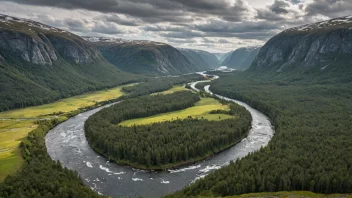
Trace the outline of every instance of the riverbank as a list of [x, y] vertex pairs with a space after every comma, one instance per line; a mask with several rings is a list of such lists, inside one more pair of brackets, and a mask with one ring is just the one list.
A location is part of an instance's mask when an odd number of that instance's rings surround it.
[[272, 137], [273, 131], [269, 119], [264, 115], [253, 109], [249, 110], [253, 118], [251, 130], [246, 138], [234, 146], [207, 159], [189, 166], [183, 166], [169, 171], [151, 172], [118, 165], [114, 163], [110, 163], [106, 158], [102, 157], [92, 150], [85, 138], [83, 127], [85, 120], [90, 116], [96, 113], [100, 109], [95, 109], [70, 119], [51, 130], [46, 137], [46, 143], [51, 159], [60, 161], [62, 165], [78, 172], [80, 176], [87, 185], [102, 194], [117, 197], [121, 197], [125, 196], [136, 197], [140, 196], [145, 197], [159, 197], [181, 189], [198, 178], [203, 177], [209, 173], [226, 165], [231, 161], [235, 161], [266, 146]]
[[[148, 167], [144, 165], [136, 164], [126, 161], [119, 160], [115, 160], [106, 155], [104, 155], [101, 151], [97, 150], [93, 147], [91, 148], [100, 155], [101, 155], [109, 160], [109, 162], [115, 163], [118, 165], [145, 171], [153, 172], [164, 171], [169, 171], [173, 169], [176, 169], [192, 165], [196, 163], [201, 161], [210, 159], [216, 155], [229, 149], [235, 145], [242, 141], [242, 139], [238, 141], [225, 146], [211, 153], [207, 153], [205, 156], [196, 158], [186, 161], [174, 164], [168, 164], [160, 166], [150, 166]], [[249, 134], [247, 133], [244, 135], [246, 136]]]
[[98, 107], [105, 103], [110, 102], [124, 95], [122, 88], [127, 86], [131, 86], [135, 84], [129, 84], [101, 91], [92, 92], [69, 98], [60, 100], [56, 102], [48, 104], [21, 109], [17, 109], [4, 112], [0, 112], [0, 182], [4, 180], [7, 176], [15, 173], [22, 165], [24, 161], [20, 152], [19, 145], [24, 137], [25, 138], [28, 134], [30, 132], [39, 126], [35, 123], [40, 120], [51, 119], [67, 120], [68, 118], [81, 112], [89, 110], [89, 109]]

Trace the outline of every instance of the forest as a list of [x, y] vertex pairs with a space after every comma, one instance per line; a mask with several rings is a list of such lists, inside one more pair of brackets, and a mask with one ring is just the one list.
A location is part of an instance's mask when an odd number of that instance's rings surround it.
[[295, 191], [303, 190], [326, 194], [337, 193], [352, 193], [352, 110], [351, 100], [352, 96], [351, 83], [340, 83], [336, 82], [327, 84], [326, 78], [321, 81], [314, 81], [282, 80], [275, 81], [261, 78], [251, 78], [247, 76], [254, 74], [236, 73], [234, 74], [222, 74], [220, 79], [213, 81], [210, 88], [212, 92], [243, 101], [270, 116], [275, 127], [275, 134], [267, 147], [260, 150], [232, 163], [228, 166], [214, 172], [186, 188], [166, 197], [189, 197], [201, 195], [208, 196], [225, 196], [256, 192]]
[[184, 91], [166, 95], [144, 96], [127, 100], [108, 108], [106, 108], [92, 116], [85, 122], [85, 133], [90, 146], [100, 153], [115, 161], [120, 164], [124, 164], [139, 168], [148, 169], [164, 169], [206, 158], [237, 143], [245, 137], [251, 122], [251, 116], [244, 108], [235, 104], [230, 104], [230, 111], [225, 113], [236, 115], [236, 119], [229, 119], [218, 121], [209, 121], [205, 119], [194, 119], [191, 117], [183, 120], [179, 119], [171, 121], [162, 122], [145, 125], [126, 127], [118, 125], [122, 121], [135, 118], [145, 117], [162, 113], [184, 109], [193, 105], [199, 100], [199, 96], [188, 91]]
[[128, 86], [123, 88], [122, 91], [123, 91], [129, 95], [125, 97], [130, 98], [138, 96], [147, 95], [153, 93], [155, 93], [165, 91], [171, 88], [175, 85], [178, 85], [191, 82], [196, 81], [204, 80], [204, 77], [196, 74], [191, 74], [193, 75], [185, 75], [177, 77], [165, 77], [153, 78], [149, 78], [142, 82], [134, 86]]
[[60, 162], [53, 161], [47, 153], [44, 138], [45, 135], [49, 130], [60, 122], [59, 120], [56, 119], [52, 120], [38, 121], [39, 127], [28, 134], [28, 135], [22, 142], [20, 146], [21, 152], [25, 162], [24, 166], [15, 175], [11, 175], [6, 178], [4, 182], [0, 183], [0, 197], [18, 198], [21, 197], [40, 197], [44, 198], [59, 197], [101, 197], [83, 183], [76, 172], [63, 168]]
[[115, 67], [105, 62], [93, 64], [88, 64], [83, 67], [75, 64], [69, 64], [63, 61], [61, 61], [52, 67], [39, 66], [14, 59], [14, 63], [10, 65], [0, 62], [0, 81], [1, 85], [0, 90], [0, 111], [4, 111], [16, 108], [21, 108], [45, 104], [64, 98], [70, 97], [84, 93], [94, 91], [110, 88], [117, 86], [139, 81], [143, 79], [143, 77], [126, 73], [115, 69], [111, 71], [108, 67]]

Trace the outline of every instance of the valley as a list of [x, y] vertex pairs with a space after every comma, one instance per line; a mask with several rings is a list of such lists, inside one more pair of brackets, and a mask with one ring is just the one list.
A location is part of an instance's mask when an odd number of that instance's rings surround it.
[[[188, 166], [180, 167], [176, 169], [172, 169], [167, 172], [155, 172], [143, 171], [111, 163], [92, 150], [85, 138], [83, 126], [86, 119], [91, 115], [100, 110], [100, 108], [83, 113], [52, 129], [46, 137], [46, 144], [48, 148], [48, 152], [54, 160], [60, 160], [65, 167], [78, 171], [86, 184], [95, 190], [104, 194], [114, 196], [127, 196], [136, 197], [141, 196], [158, 197], [179, 190], [189, 183], [193, 182], [195, 179], [204, 177], [208, 173], [228, 164], [231, 160], [235, 160], [241, 158], [251, 152], [258, 150], [269, 142], [273, 134], [273, 130], [269, 120], [266, 116], [246, 105], [253, 118], [252, 127], [247, 138], [236, 145], [204, 161]], [[74, 152], [71, 151], [74, 145]], [[115, 183], [120, 183], [117, 187]]]
[[177, 198], [202, 197], [336, 197], [346, 198], [352, 196], [352, 66], [352, 16], [340, 16], [350, 12], [351, 3], [347, 0], [333, 1], [318, 0], [304, 1], [274, 0], [270, 3], [263, 0], [261, 8], [250, 0], [188, 1], [135, 1], [117, 0], [99, 4], [91, 0], [55, 3], [47, 1], [29, 2], [8, 0], [0, 3], [4, 14], [0, 14], [0, 197], [16, 198], [21, 197], [154, 197]]

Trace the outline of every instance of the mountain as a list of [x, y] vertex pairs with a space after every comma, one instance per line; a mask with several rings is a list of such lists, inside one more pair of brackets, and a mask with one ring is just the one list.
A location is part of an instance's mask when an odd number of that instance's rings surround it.
[[188, 49], [183, 48], [179, 48], [180, 51], [192, 64], [198, 66], [196, 67], [203, 71], [205, 70], [218, 68], [220, 66], [220, 62], [217, 57], [213, 54], [202, 50]]
[[126, 40], [115, 38], [93, 37], [83, 37], [88, 41], [98, 48], [104, 57], [118, 68], [125, 71], [138, 74], [153, 75], [176, 75], [194, 72], [203, 70], [194, 65], [179, 51], [175, 48], [169, 45], [168, 44], [150, 41]]
[[226, 53], [225, 53], [221, 56], [219, 60], [221, 64], [222, 63], [223, 63], [226, 58], [231, 54], [232, 54], [233, 51], [231, 51]]
[[241, 48], [237, 49], [229, 54], [227, 56], [223, 61], [221, 65], [225, 66], [239, 70], [244, 70], [248, 68], [252, 63], [258, 53], [260, 49], [260, 47], [244, 47], [246, 48]]
[[331, 73], [335, 72], [339, 75], [346, 74], [345, 72], [347, 71], [351, 72], [352, 68], [351, 64], [352, 58], [352, 16], [347, 16], [316, 23], [293, 28], [287, 30], [282, 32], [268, 41], [262, 48], [250, 68], [251, 71], [269, 71], [282, 73], [288, 71], [297, 71], [305, 73], [314, 70], [320, 73]]
[[89, 91], [115, 86], [122, 83], [126, 83], [136, 78], [134, 76], [121, 71], [106, 61], [96, 49], [91, 44], [75, 34], [33, 21], [12, 17], [5, 15], [0, 15], [0, 111], [9, 109], [41, 104]]
[[220, 63], [224, 61], [223, 60], [227, 59], [226, 58], [232, 51], [231, 52], [223, 53], [213, 53], [217, 58], [220, 62]]

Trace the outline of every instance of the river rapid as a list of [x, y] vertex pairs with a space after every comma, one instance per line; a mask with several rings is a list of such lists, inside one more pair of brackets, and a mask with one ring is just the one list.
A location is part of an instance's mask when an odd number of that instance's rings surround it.
[[[218, 95], [218, 97], [235, 102], [240, 105], [245, 107], [250, 113], [252, 117], [252, 127], [249, 132], [248, 136], [239, 143], [229, 149], [201, 162], [171, 170], [159, 172], [153, 172], [134, 169], [130, 167], [120, 166], [114, 163], [110, 163], [107, 159], [93, 151], [88, 144], [84, 132], [84, 123], [88, 117], [106, 107], [111, 106], [111, 104], [82, 113], [62, 123], [49, 131], [45, 138], [46, 146], [49, 154], [53, 160], [59, 160], [64, 167], [77, 171], [85, 184], [100, 194], [116, 197], [128, 196], [129, 197], [136, 197], [140, 196], [147, 197], [159, 197], [174, 192], [183, 188], [197, 179], [201, 178], [213, 171], [227, 165], [231, 161], [241, 158], [252, 152], [259, 150], [261, 147], [266, 146], [274, 134], [274, 130], [268, 117], [257, 110], [242, 102]], [[205, 90], [210, 94], [209, 86], [205, 86]], [[192, 83], [191, 87], [195, 88], [195, 85], [201, 81]]]

